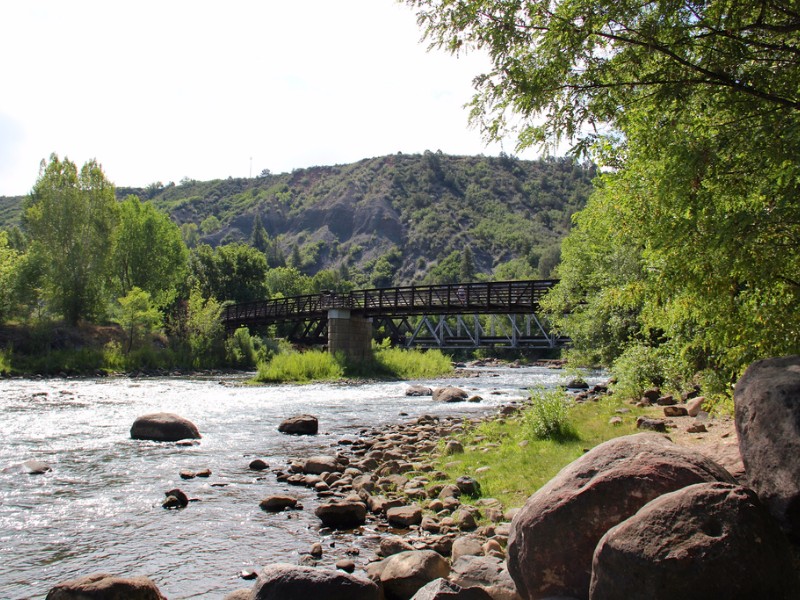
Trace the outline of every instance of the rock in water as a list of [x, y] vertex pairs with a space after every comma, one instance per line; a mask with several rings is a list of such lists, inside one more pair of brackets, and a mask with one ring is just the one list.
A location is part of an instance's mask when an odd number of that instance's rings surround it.
[[93, 574], [64, 582], [53, 587], [46, 596], [46, 600], [166, 600], [153, 581], [145, 577], [120, 578], [107, 574]]
[[136, 419], [131, 427], [130, 434], [132, 439], [172, 442], [187, 439], [198, 439], [202, 437], [197, 428], [191, 421], [172, 413], [155, 413], [141, 416]]
[[318, 418], [311, 415], [298, 415], [284, 420], [279, 426], [278, 430], [282, 433], [300, 435], [315, 435], [318, 431]]
[[432, 399], [436, 402], [442, 402], [449, 403], [466, 401], [469, 395], [465, 390], [453, 386], [449, 387], [439, 388], [433, 390]]
[[263, 568], [252, 591], [252, 600], [294, 600], [303, 598], [325, 600], [377, 600], [381, 597], [378, 586], [372, 581], [340, 571], [286, 564], [274, 564]]
[[730, 474], [708, 458], [672, 443], [663, 435], [644, 433], [614, 439], [597, 446], [565, 467], [552, 479], [529, 498], [512, 522], [508, 547], [508, 569], [522, 597], [537, 598], [551, 596], [586, 598], [588, 594], [593, 553], [597, 543], [606, 531], [632, 515], [647, 502], [661, 495], [696, 483], [720, 481], [736, 483]]
[[704, 600], [708, 598], [752, 598], [789, 599], [799, 597], [797, 574], [793, 567], [789, 544], [777, 525], [752, 490], [726, 483], [700, 483], [657, 497], [634, 515], [608, 531], [600, 541], [594, 554], [590, 596], [594, 600], [614, 600], [622, 597], [628, 600]]
[[735, 423], [738, 435], [740, 451], [748, 482], [788, 535], [796, 542], [800, 542], [800, 355], [764, 360], [750, 365], [736, 385], [734, 394], [735, 412]]

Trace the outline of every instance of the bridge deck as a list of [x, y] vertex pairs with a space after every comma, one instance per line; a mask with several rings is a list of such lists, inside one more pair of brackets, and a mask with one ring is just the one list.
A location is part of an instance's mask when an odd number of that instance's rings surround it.
[[539, 312], [539, 302], [546, 292], [555, 285], [556, 280], [528, 280], [524, 281], [513, 281], [414, 286], [359, 290], [344, 294], [326, 293], [289, 297], [231, 305], [224, 310], [223, 321], [228, 328], [235, 328], [239, 326], [262, 326], [277, 323], [321, 319], [326, 318], [329, 309], [339, 308], [350, 310], [353, 314], [365, 317], [399, 317], [411, 315], [442, 314], [522, 314]]

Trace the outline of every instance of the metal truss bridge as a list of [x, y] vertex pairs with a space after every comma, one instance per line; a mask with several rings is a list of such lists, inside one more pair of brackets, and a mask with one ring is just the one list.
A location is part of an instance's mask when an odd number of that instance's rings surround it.
[[550, 349], [563, 347], [569, 341], [550, 333], [546, 322], [540, 315], [539, 301], [556, 284], [557, 280], [528, 280], [367, 289], [338, 294], [329, 292], [229, 305], [222, 316], [227, 330], [243, 327], [262, 330], [275, 325], [278, 337], [284, 337], [295, 343], [311, 345], [327, 344], [329, 317], [335, 312], [345, 311], [356, 317], [371, 320], [373, 331], [391, 339], [393, 345], [448, 349], [495, 347], [526, 349]]

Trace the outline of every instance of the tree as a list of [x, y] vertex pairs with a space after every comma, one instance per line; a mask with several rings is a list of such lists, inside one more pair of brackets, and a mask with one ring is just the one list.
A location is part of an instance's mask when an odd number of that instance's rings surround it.
[[717, 390], [727, 390], [747, 363], [765, 356], [800, 352], [800, 163], [800, 12], [792, 3], [754, 1], [607, 2], [599, 0], [549, 3], [514, 0], [410, 0], [432, 44], [457, 52], [477, 46], [490, 54], [492, 70], [478, 78], [471, 116], [489, 138], [499, 138], [515, 123], [519, 147], [577, 138], [576, 151], [588, 151], [608, 169], [565, 243], [560, 271], [562, 281], [547, 303], [579, 351], [596, 355], [605, 365], [620, 358], [633, 367], [650, 348], [676, 364], [685, 379], [697, 371], [716, 379]]
[[147, 335], [157, 330], [163, 323], [162, 315], [151, 301], [150, 293], [135, 286], [124, 296], [118, 299], [118, 308], [116, 320], [122, 328], [126, 338], [126, 354], [143, 341]]
[[15, 280], [20, 256], [19, 252], [10, 246], [7, 233], [0, 230], [0, 323], [4, 322], [12, 311], [13, 305], [13, 293], [15, 286]]
[[262, 223], [260, 213], [256, 213], [254, 220], [252, 232], [250, 241], [250, 245], [257, 249], [263, 253], [267, 254], [270, 248], [270, 242], [269, 237]]
[[459, 267], [459, 281], [464, 282], [474, 281], [476, 270], [473, 252], [467, 244], [462, 252]]
[[113, 272], [118, 293], [125, 296], [135, 287], [146, 291], [157, 307], [164, 307], [174, 300], [179, 286], [185, 281], [188, 271], [188, 251], [183, 241], [179, 227], [150, 203], [142, 203], [137, 196], [130, 195], [120, 205], [120, 221], [115, 233], [112, 255]]
[[206, 298], [215, 298], [221, 301], [246, 302], [265, 299], [267, 295], [267, 287], [265, 281], [267, 266], [266, 257], [260, 252], [247, 244], [235, 243], [221, 246], [214, 249], [205, 244], [198, 247], [191, 253], [190, 266], [192, 279]]
[[106, 178], [100, 165], [94, 160], [87, 162], [78, 173], [76, 165], [67, 159], [61, 160], [53, 153], [49, 163], [41, 161], [39, 177], [31, 193], [25, 200], [23, 222], [35, 251], [45, 258], [44, 282], [46, 298], [55, 311], [61, 313], [68, 322], [74, 324], [80, 319], [97, 317], [105, 311], [109, 278], [109, 260], [112, 236], [118, 217], [118, 210], [113, 186]]
[[298, 269], [291, 267], [280, 267], [267, 270], [265, 281], [268, 292], [268, 296], [272, 298], [279, 295], [285, 297], [300, 295], [311, 293], [311, 282], [310, 278], [302, 273]]

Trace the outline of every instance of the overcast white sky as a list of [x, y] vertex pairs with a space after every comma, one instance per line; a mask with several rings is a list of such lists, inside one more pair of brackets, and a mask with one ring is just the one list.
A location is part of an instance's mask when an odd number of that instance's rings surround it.
[[488, 62], [477, 54], [456, 58], [440, 51], [428, 52], [411, 8], [391, 0], [213, 0], [140, 0], [133, 2], [98, 0], [0, 2], [0, 195], [27, 194], [37, 179], [39, 162], [54, 152], [79, 164], [96, 157], [111, 181], [120, 186], [143, 186], [153, 182], [255, 176], [265, 168], [277, 173], [314, 165], [342, 164], [395, 152], [420, 153], [427, 149], [452, 154], [497, 154], [502, 150], [513, 154], [514, 142], [485, 147], [478, 130], [468, 128], [466, 103], [472, 98], [472, 78], [484, 69]]

